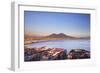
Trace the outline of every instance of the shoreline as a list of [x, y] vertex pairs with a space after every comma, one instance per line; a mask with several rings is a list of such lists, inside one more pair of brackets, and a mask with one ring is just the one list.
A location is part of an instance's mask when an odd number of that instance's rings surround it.
[[[30, 44], [43, 42], [54, 41], [60, 41], [61, 39], [57, 40], [26, 40], [24, 41], [24, 45]], [[69, 40], [91, 40], [89, 39], [62, 39], [62, 41]], [[26, 41], [26, 42], [25, 43], [25, 41]], [[30, 42], [27, 42], [28, 41]]]

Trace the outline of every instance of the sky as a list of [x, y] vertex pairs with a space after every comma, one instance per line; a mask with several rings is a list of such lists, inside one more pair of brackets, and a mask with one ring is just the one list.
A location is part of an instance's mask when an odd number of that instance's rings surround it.
[[68, 13], [54, 12], [50, 12], [34, 11], [24, 11], [24, 20], [25, 34], [38, 36], [44, 36], [49, 35], [53, 33], [60, 34], [58, 33], [63, 33], [67, 35], [82, 37], [90, 36], [90, 14], [74, 13]]

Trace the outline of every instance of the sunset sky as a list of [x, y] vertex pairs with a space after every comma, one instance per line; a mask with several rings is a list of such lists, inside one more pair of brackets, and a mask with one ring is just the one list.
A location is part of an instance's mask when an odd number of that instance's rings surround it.
[[56, 34], [61, 33], [63, 33], [67, 35], [75, 36], [86, 37], [84, 36], [89, 36], [90, 34], [90, 14], [85, 14], [73, 13], [69, 13], [53, 12], [47, 12], [31, 11], [24, 11], [24, 18], [25, 30], [25, 34], [38, 36], [44, 36], [49, 35], [53, 33], [58, 33]]

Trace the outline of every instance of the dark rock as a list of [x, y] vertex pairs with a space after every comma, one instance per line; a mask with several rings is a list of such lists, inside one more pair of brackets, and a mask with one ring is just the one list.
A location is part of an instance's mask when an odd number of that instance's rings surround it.
[[58, 54], [58, 60], [68, 59], [67, 58], [67, 50], [64, 50], [64, 51]]
[[44, 47], [36, 48], [25, 48], [24, 53], [24, 61], [35, 61], [48, 60], [58, 60], [71, 59], [83, 59], [90, 58], [90, 52], [82, 49], [72, 49], [67, 55], [67, 50], [66, 50], [62, 48], [49, 48], [45, 46]]
[[25, 55], [24, 60], [27, 61], [34, 61], [47, 60], [60, 60], [67, 59], [67, 50], [65, 50], [61, 48], [49, 48], [45, 46], [44, 47], [38, 48], [30, 48], [32, 49], [29, 48], [25, 49], [24, 52], [24, 57]]
[[68, 55], [68, 59], [83, 59], [90, 58], [90, 52], [82, 49], [74, 49], [70, 51]]

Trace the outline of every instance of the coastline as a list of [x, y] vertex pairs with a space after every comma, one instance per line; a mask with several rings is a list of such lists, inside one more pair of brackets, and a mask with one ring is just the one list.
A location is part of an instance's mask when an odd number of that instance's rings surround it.
[[24, 41], [24, 45], [36, 43], [44, 42], [53, 41], [66, 40], [91, 40], [89, 39], [55, 39], [57, 40], [52, 39], [50, 40], [26, 40]]

